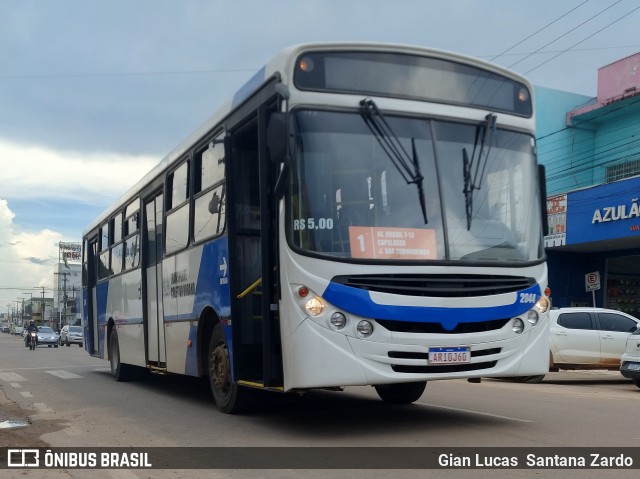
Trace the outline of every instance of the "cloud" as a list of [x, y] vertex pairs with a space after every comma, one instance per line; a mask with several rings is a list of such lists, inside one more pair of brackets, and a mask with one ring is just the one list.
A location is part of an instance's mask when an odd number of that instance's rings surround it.
[[[56, 151], [39, 146], [25, 146], [0, 140], [0, 169], [2, 176], [0, 187], [0, 288], [6, 288], [0, 290], [0, 310], [26, 290], [38, 286], [52, 287], [54, 282], [53, 269], [58, 260], [58, 242], [70, 240], [46, 219], [49, 211], [58, 209], [65, 205], [72, 205], [67, 214], [77, 216], [82, 207], [90, 206], [101, 210], [120, 196], [160, 160], [154, 157], [97, 153], [82, 154]], [[17, 205], [26, 201], [44, 204], [39, 211], [30, 211], [27, 216], [41, 217], [41, 221], [35, 221], [13, 211], [10, 206], [11, 201]]]
[[118, 155], [106, 153], [89, 153], [61, 152], [38, 146], [25, 146], [0, 140], [0, 170], [3, 176], [1, 191], [2, 198], [33, 199], [55, 198], [65, 200], [71, 200], [93, 205], [103, 205], [112, 201], [130, 187], [160, 160], [156, 157], [146, 156]]
[[43, 286], [50, 287], [53, 283], [53, 265], [57, 263], [58, 253], [58, 242], [63, 239], [61, 234], [48, 229], [36, 232], [21, 231], [19, 227], [13, 222], [15, 215], [11, 210], [7, 201], [0, 198], [0, 289], [0, 310], [4, 309], [7, 304], [21, 297], [22, 293], [37, 286]]

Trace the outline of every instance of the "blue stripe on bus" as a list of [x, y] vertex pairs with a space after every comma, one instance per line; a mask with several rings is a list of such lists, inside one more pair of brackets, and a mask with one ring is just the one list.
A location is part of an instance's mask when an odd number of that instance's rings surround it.
[[265, 74], [266, 70], [264, 66], [249, 79], [235, 94], [232, 101], [232, 108], [236, 107], [240, 104], [247, 98], [264, 82], [265, 78]]
[[[220, 320], [230, 318], [230, 291], [229, 282], [230, 262], [228, 252], [228, 237], [224, 236], [207, 243], [203, 246], [196, 286], [192, 315], [181, 315], [164, 319], [168, 321], [178, 321], [182, 319], [199, 319], [204, 309], [211, 306]], [[198, 347], [208, 349], [209, 343], [198, 345], [197, 340], [197, 326], [191, 326], [189, 333], [189, 338], [192, 342], [191, 348], [187, 348], [185, 362], [185, 374], [197, 375], [197, 355]], [[230, 358], [233, 367], [233, 356], [230, 327], [225, 327]], [[208, 366], [204, 364], [205, 372]]]
[[[517, 292], [515, 301], [511, 304], [487, 307], [449, 308], [443, 307], [403, 306], [378, 304], [371, 299], [368, 291], [331, 282], [323, 295], [324, 299], [339, 308], [349, 313], [364, 317], [375, 319], [394, 320], [412, 322], [440, 323], [445, 330], [452, 330], [460, 323], [468, 323], [515, 317], [529, 311], [541, 295], [541, 289], [537, 284], [525, 290]], [[520, 302], [521, 298], [525, 298], [527, 302]], [[532, 295], [536, 296], [532, 303]]]
[[230, 264], [228, 253], [228, 237], [224, 236], [206, 244], [203, 247], [200, 265], [196, 284], [195, 297], [192, 314], [192, 317], [197, 319], [206, 306], [212, 306], [219, 318], [230, 316], [230, 292], [228, 278], [229, 278]]

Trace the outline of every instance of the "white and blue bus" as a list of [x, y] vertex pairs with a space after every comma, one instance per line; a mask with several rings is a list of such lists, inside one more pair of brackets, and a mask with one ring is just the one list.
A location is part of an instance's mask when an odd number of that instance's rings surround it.
[[225, 412], [241, 411], [256, 388], [286, 392], [371, 384], [385, 402], [409, 403], [419, 399], [430, 379], [537, 376], [548, 372], [548, 289], [543, 237], [544, 172], [537, 166], [531, 84], [517, 74], [477, 59], [425, 48], [364, 43], [325, 43], [293, 46], [273, 57], [232, 99], [85, 230], [83, 240], [83, 286], [85, 347], [91, 355], [109, 360], [114, 378], [121, 382], [147, 371], [209, 377], [214, 402]]

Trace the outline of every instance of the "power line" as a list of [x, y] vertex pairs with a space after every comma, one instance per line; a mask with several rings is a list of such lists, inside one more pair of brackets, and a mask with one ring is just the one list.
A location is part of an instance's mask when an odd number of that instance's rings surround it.
[[[570, 53], [587, 52], [605, 50], [621, 49], [632, 48], [636, 49], [640, 48], [640, 43], [635, 45], [630, 45], [608, 46], [598, 47], [584, 48], [572, 49]], [[502, 56], [517, 56], [533, 54], [533, 52], [518, 52], [505, 54]], [[543, 53], [547, 54], [556, 53], [564, 51], [565, 50], [548, 50]], [[484, 58], [489, 59], [490, 55], [478, 55], [478, 58]]]
[[553, 43], [569, 34], [595, 18], [611, 8], [621, 2], [623, 0], [617, 0], [617, 1], [586, 20], [575, 27], [569, 30], [563, 34], [544, 45], [534, 52], [526, 56], [514, 63], [508, 66], [510, 68], [520, 63], [535, 54], [538, 53], [545, 48]]
[[591, 0], [586, 0], [572, 9], [568, 11], [564, 14], [544, 26], [517, 43], [513, 45], [497, 55], [496, 55], [489, 60], [493, 61], [498, 57], [502, 56], [517, 46], [523, 43], [534, 36], [555, 23], [583, 5], [589, 2]]
[[526, 74], [525, 75], [535, 70], [541, 66], [553, 60], [564, 53], [570, 50], [574, 47], [580, 44], [596, 35], [612, 25], [627, 17], [632, 13], [640, 9], [640, 6], [633, 9], [629, 12], [608, 24], [604, 27], [583, 39], [562, 52], [559, 53], [545, 61], [541, 63], [535, 67], [523, 73]]

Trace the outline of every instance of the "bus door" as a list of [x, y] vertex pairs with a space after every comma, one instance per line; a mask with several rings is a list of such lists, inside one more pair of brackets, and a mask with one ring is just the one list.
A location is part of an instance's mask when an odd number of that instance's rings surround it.
[[163, 294], [162, 271], [163, 205], [163, 194], [158, 194], [145, 202], [145, 233], [143, 237], [144, 245], [143, 249], [144, 253], [143, 258], [145, 277], [143, 284], [143, 294], [146, 309], [145, 322], [146, 336], [148, 352], [147, 359], [150, 364], [157, 367], [163, 367], [166, 362], [166, 354], [163, 321], [163, 306], [162, 302]]
[[88, 352], [92, 355], [98, 354], [99, 342], [98, 316], [97, 307], [97, 290], [96, 292], [97, 280], [98, 240], [97, 236], [89, 239], [85, 246], [85, 250], [87, 255], [86, 260], [86, 288], [87, 296], [85, 299], [86, 303], [86, 309], [88, 320], [88, 337], [89, 343], [86, 348]]
[[227, 213], [229, 225], [229, 256], [232, 260], [230, 280], [231, 292], [231, 311], [233, 330], [233, 365], [236, 380], [266, 387], [279, 387], [283, 385], [277, 292], [277, 237], [275, 200], [273, 196], [273, 168], [267, 156], [266, 139], [266, 126], [267, 112], [275, 110], [275, 104], [268, 107], [262, 104], [248, 119], [227, 130], [229, 135], [226, 141], [226, 148], [231, 160], [227, 165], [227, 178], [229, 190]]

